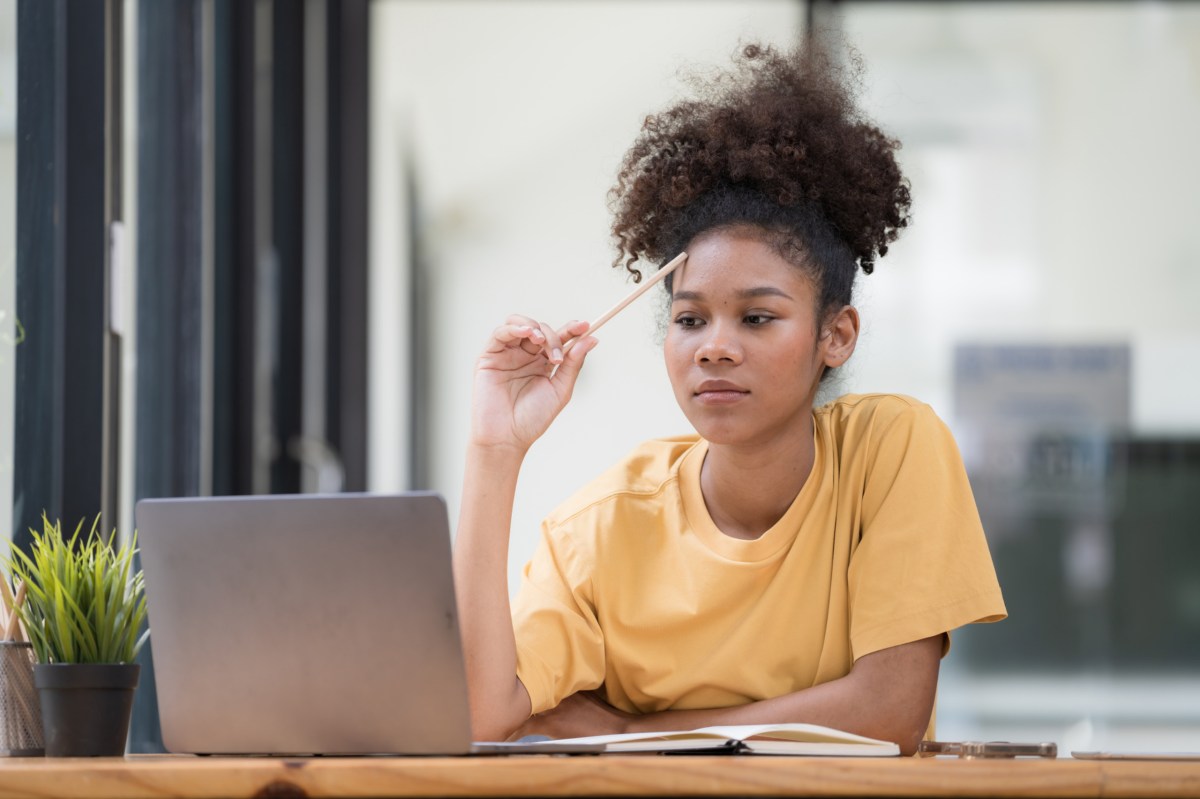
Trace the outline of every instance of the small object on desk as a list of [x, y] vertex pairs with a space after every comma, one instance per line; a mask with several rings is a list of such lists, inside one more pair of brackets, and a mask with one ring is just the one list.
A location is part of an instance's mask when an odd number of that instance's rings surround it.
[[1124, 751], [1071, 751], [1071, 757], [1076, 759], [1091, 760], [1134, 760], [1157, 761], [1200, 761], [1200, 751], [1186, 752], [1158, 752], [1148, 751], [1144, 752]]
[[[0, 757], [41, 757], [44, 753], [44, 740], [38, 691], [35, 686], [33, 674], [34, 654], [30, 643], [13, 640], [11, 631], [8, 638], [0, 643]], [[18, 618], [15, 609], [5, 626], [11, 630]], [[17, 608], [23, 599], [23, 591], [18, 593]]]
[[520, 738], [514, 743], [525, 744], [530, 744], [547, 742], [553, 740], [549, 735], [531, 734]]
[[955, 756], [962, 759], [987, 759], [1025, 757], [1057, 758], [1057, 745], [1052, 742], [1030, 743], [1020, 743], [1001, 741], [982, 742], [976, 741], [950, 742], [930, 741], [922, 741], [918, 746], [917, 754], [922, 757], [929, 757], [941, 755]]

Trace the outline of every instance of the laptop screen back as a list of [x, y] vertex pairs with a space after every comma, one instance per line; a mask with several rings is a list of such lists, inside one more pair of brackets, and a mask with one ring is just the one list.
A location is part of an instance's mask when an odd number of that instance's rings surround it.
[[279, 496], [142, 500], [136, 508], [163, 739], [168, 751], [189, 753], [456, 754], [469, 751], [470, 733], [464, 668], [456, 616], [446, 508], [441, 497], [430, 492], [401, 495]]

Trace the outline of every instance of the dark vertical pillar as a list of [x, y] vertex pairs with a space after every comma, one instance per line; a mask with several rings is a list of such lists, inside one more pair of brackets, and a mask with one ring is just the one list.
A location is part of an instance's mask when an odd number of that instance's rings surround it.
[[83, 519], [90, 521], [102, 510], [103, 438], [107, 406], [104, 390], [104, 354], [106, 327], [105, 108], [105, 0], [21, 0], [18, 7], [18, 90], [17, 313], [25, 328], [26, 340], [16, 351], [17, 400], [15, 410], [14, 537], [19, 545], [28, 545], [28, 527], [39, 526], [42, 512], [71, 526]]
[[18, 7], [18, 60], [16, 272], [17, 317], [22, 320], [26, 339], [16, 350], [16, 385], [13, 535], [17, 544], [29, 545], [27, 528], [37, 523], [42, 510], [60, 516], [62, 504], [62, 481], [56, 465], [61, 463], [62, 435], [57, 423], [61, 415], [62, 389], [61, 364], [64, 332], [61, 326], [62, 306], [63, 247], [59, 206], [64, 188], [66, 167], [62, 162], [59, 94], [63, 80], [57, 59], [64, 2], [22, 1]]
[[246, 494], [253, 492], [254, 469], [253, 418], [255, 383], [256, 277], [255, 204], [255, 4], [238, 0], [214, 0], [213, 114], [214, 146], [213, 269], [214, 296], [213, 363], [213, 493], [219, 495]]
[[202, 272], [201, 255], [201, 101], [198, 53], [200, 4], [187, 0], [173, 3], [147, 3], [139, 8], [139, 116], [138, 227], [138, 366], [136, 494], [140, 497], [195, 495], [199, 489], [200, 446], [199, 442]]
[[272, 76], [272, 223], [276, 282], [271, 300], [276, 305], [274, 339], [271, 415], [272, 437], [275, 442], [271, 467], [270, 493], [294, 493], [300, 491], [300, 465], [290, 445], [302, 435], [303, 367], [303, 327], [304, 139], [304, 4], [299, 2], [276, 2], [274, 6], [271, 72]]
[[[105, 0], [105, 126], [103, 171], [105, 187], [106, 250], [103, 296], [107, 299], [103, 335], [103, 394], [101, 511], [106, 530], [129, 529], [118, 518], [120, 503], [121, 476], [122, 356], [127, 313], [116, 297], [130, 278], [127, 244], [118, 252], [113, 240], [116, 235], [124, 236], [123, 225], [118, 235], [116, 223], [123, 223], [124, 215], [123, 167], [124, 121], [123, 77], [124, 73], [124, 0]], [[112, 257], [120, 257], [122, 262], [113, 262]]]
[[[203, 335], [202, 190], [202, 74], [200, 54], [201, 4], [191, 0], [168, 3], [140, 3], [138, 23], [139, 94], [138, 99], [138, 296], [137, 451], [135, 492], [137, 497], [196, 496], [201, 487], [201, 395]], [[135, 752], [161, 752], [162, 746], [154, 689], [152, 643], [138, 660], [145, 666], [135, 705], [130, 747]]]
[[408, 210], [408, 218], [404, 220], [412, 234], [409, 238], [409, 306], [407, 310], [409, 321], [409, 399], [410, 403], [409, 434], [411, 449], [408, 458], [410, 487], [414, 489], [431, 489], [431, 471], [433, 440], [429, 422], [431, 418], [430, 374], [432, 353], [432, 343], [427, 332], [437, 323], [432, 317], [429, 299], [433, 290], [431, 283], [423, 239], [417, 234], [420, 196], [418, 189], [419, 178], [414, 158], [410, 149], [405, 154], [405, 204]]
[[67, 3], [65, 26], [66, 65], [64, 150], [66, 166], [66, 196], [59, 206], [65, 212], [60, 219], [64, 242], [64, 344], [62, 444], [60, 467], [63, 474], [62, 517], [66, 525], [92, 519], [102, 510], [104, 398], [105, 288], [105, 257], [107, 249], [105, 210], [105, 44], [103, 36], [105, 13], [103, 0]]
[[346, 490], [362, 491], [367, 489], [367, 393], [368, 346], [367, 246], [368, 238], [368, 95], [369, 49], [367, 0], [347, 0], [330, 4], [328, 45], [329, 63], [329, 258], [328, 320], [327, 433], [331, 447], [341, 455]]

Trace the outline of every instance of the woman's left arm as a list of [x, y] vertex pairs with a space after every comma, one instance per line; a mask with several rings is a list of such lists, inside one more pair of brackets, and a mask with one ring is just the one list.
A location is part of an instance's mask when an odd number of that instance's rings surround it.
[[543, 734], [558, 738], [626, 732], [685, 730], [718, 725], [788, 723], [799, 722], [816, 724], [899, 744], [902, 754], [913, 755], [928, 726], [933, 708], [944, 636], [938, 635], [861, 656], [844, 677], [800, 691], [744, 705], [713, 709], [666, 711], [642, 715], [622, 713], [593, 696], [574, 695], [554, 709], [531, 718], [518, 734]]

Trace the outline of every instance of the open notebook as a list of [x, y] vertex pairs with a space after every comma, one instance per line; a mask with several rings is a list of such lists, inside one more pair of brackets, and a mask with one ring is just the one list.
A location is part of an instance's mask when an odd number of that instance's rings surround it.
[[894, 743], [865, 737], [818, 725], [794, 723], [789, 724], [717, 726], [685, 731], [617, 734], [558, 740], [559, 744], [603, 744], [605, 752], [656, 752], [660, 753], [694, 751], [721, 753], [856, 757], [894, 757], [900, 754], [899, 747]]

